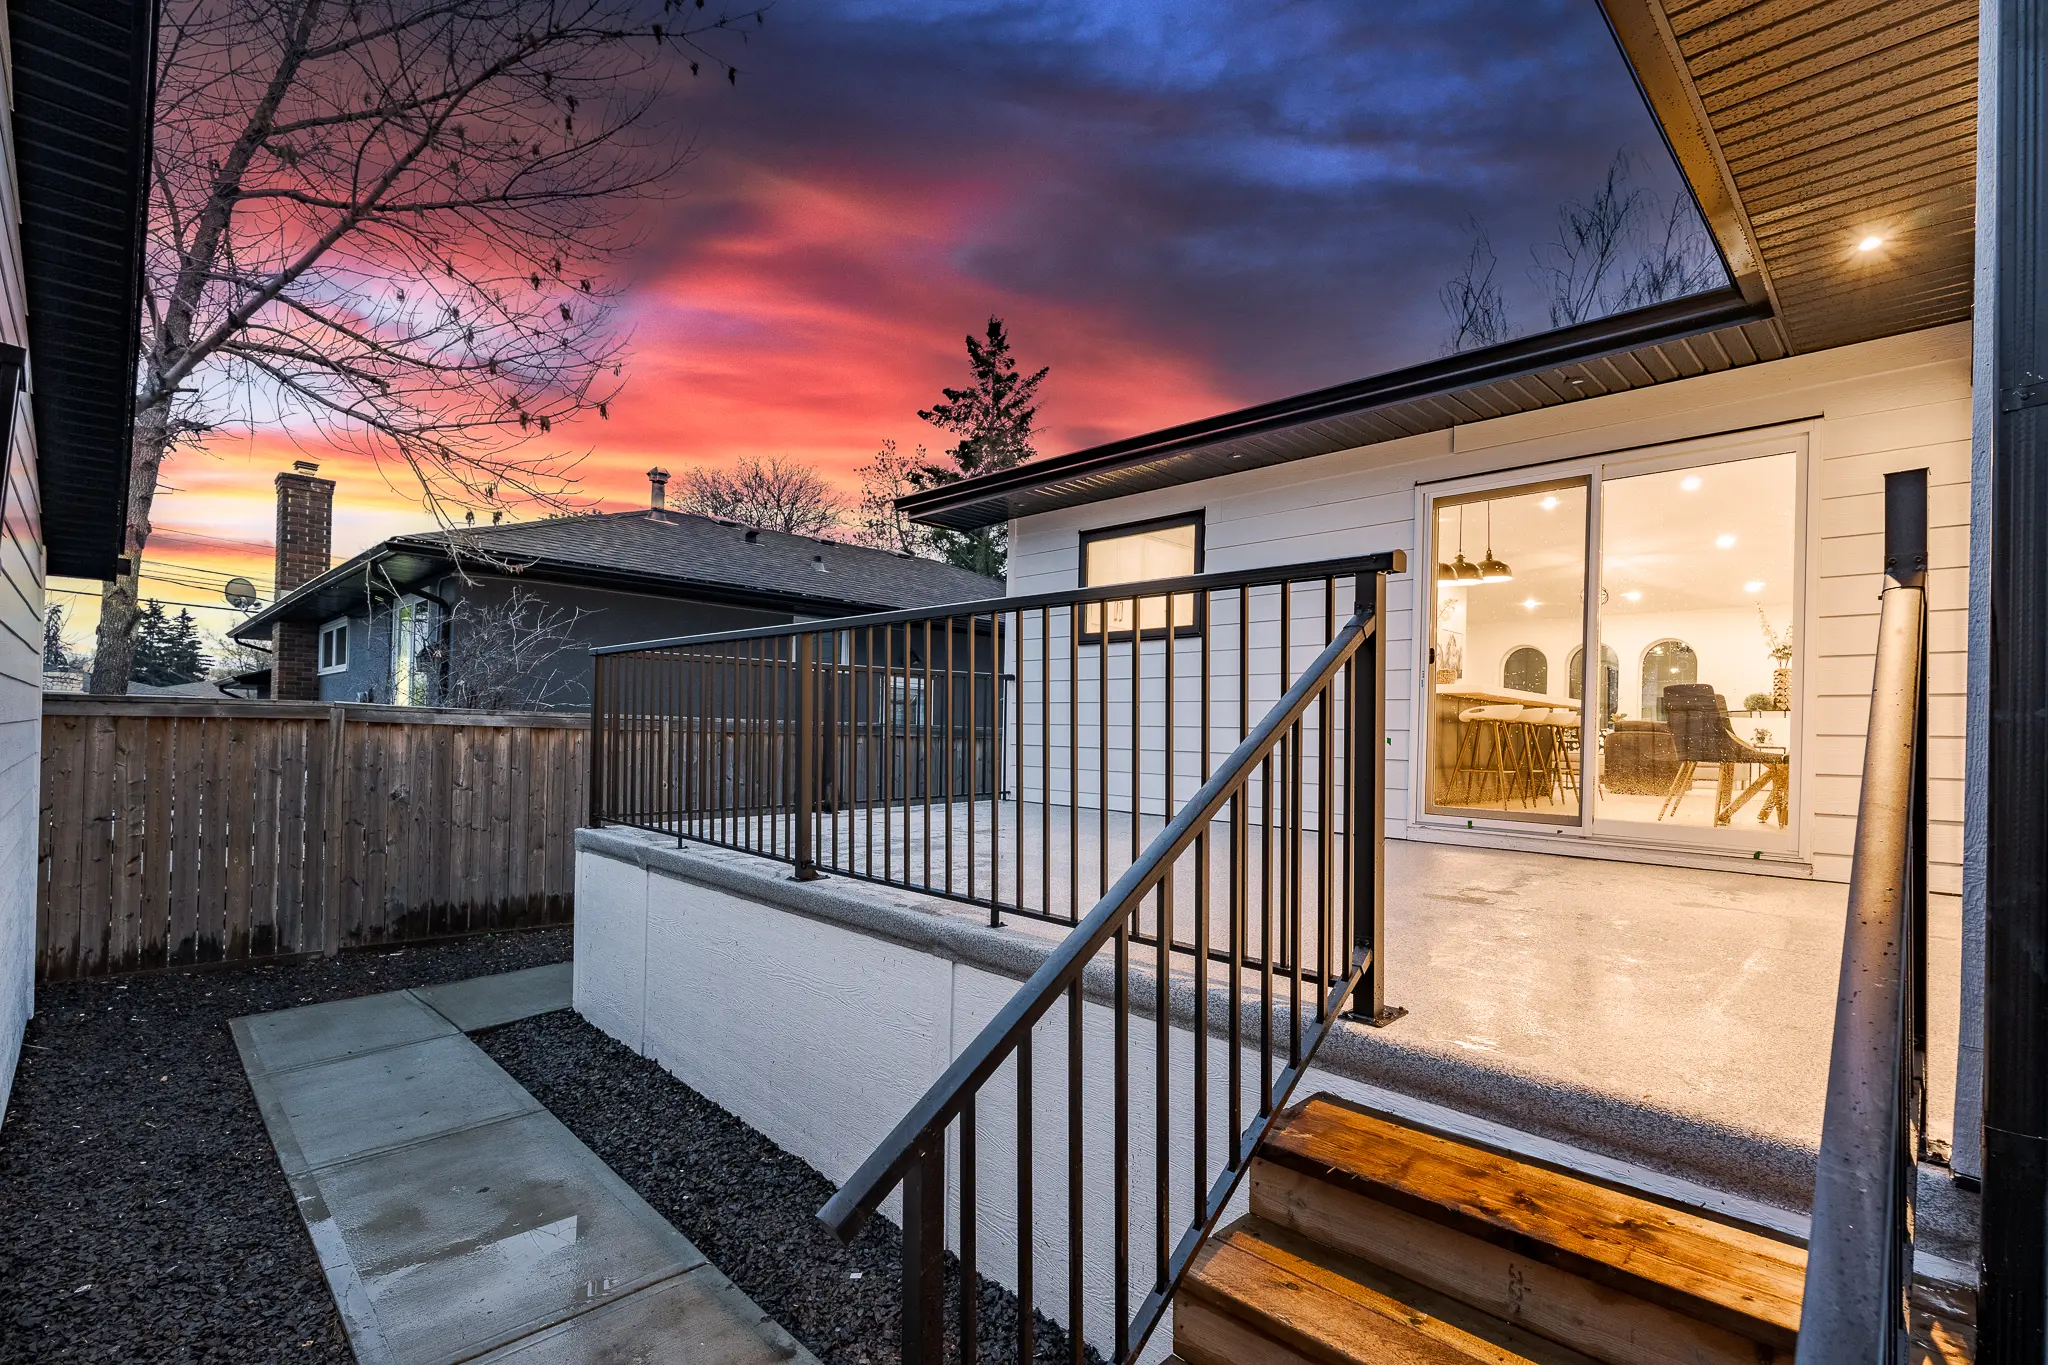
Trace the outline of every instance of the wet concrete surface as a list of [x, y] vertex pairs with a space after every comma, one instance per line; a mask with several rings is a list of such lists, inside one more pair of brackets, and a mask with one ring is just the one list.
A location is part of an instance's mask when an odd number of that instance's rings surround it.
[[711, 1267], [704, 1256], [456, 1027], [500, 1024], [562, 1007], [566, 969], [545, 969], [237, 1019], [231, 1024], [263, 1117], [323, 1265], [356, 1355], [363, 1365], [447, 1365], [480, 1357], [536, 1365], [652, 1360], [744, 1364], [810, 1358]]

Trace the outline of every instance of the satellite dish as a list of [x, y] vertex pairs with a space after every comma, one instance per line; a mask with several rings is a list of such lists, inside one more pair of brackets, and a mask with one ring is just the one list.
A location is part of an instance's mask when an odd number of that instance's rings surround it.
[[225, 598], [230, 605], [245, 612], [254, 610], [260, 603], [253, 583], [245, 577], [236, 576], [230, 579], [225, 586]]

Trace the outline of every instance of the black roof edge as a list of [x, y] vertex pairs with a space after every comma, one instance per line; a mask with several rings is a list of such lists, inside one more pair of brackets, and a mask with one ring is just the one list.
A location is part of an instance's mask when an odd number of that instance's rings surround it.
[[1209, 445], [1548, 370], [1722, 328], [1770, 320], [1770, 308], [1745, 300], [1738, 289], [1730, 287], [1654, 305], [1254, 406], [966, 480], [901, 498], [896, 506], [915, 520], [927, 523], [950, 511], [943, 524], [960, 530], [1002, 519], [1000, 514], [976, 523], [965, 509], [1050, 482], [1118, 470]]
[[[471, 557], [465, 571], [476, 577], [510, 581], [547, 582], [798, 613], [817, 611], [836, 613], [875, 611], [879, 605], [873, 602], [779, 592], [543, 558], [521, 558], [516, 565]], [[398, 535], [385, 540], [299, 586], [228, 630], [234, 639], [262, 633], [280, 621], [332, 619], [329, 610], [311, 608], [312, 600], [375, 563], [401, 556], [436, 559], [440, 565], [427, 576], [454, 571], [459, 559], [433, 538]], [[404, 589], [421, 581], [421, 576], [408, 575], [394, 586]]]
[[42, 500], [42, 533], [50, 575], [106, 580], [115, 576], [125, 551], [154, 104], [154, 77], [160, 0], [9, 0], [9, 35], [14, 77], [13, 132], [27, 309], [28, 370]]

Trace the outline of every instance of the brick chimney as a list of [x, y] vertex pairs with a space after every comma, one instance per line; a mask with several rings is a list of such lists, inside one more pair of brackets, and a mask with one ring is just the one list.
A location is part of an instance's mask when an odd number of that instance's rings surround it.
[[659, 512], [665, 508], [665, 492], [667, 483], [670, 477], [669, 471], [657, 466], [646, 472], [650, 483], [650, 508]]
[[[318, 464], [302, 459], [276, 476], [275, 589], [278, 598], [325, 572], [330, 566], [333, 480], [317, 478]], [[317, 651], [320, 622], [279, 622], [273, 629], [272, 697], [281, 700], [318, 700]]]

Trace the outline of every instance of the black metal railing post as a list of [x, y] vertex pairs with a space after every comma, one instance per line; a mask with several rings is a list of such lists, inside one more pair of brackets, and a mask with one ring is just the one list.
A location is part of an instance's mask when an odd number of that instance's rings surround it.
[[1382, 572], [1360, 575], [1354, 580], [1358, 603], [1371, 605], [1372, 634], [1361, 646], [1356, 659], [1351, 723], [1354, 739], [1350, 749], [1352, 767], [1346, 778], [1357, 823], [1351, 839], [1354, 889], [1352, 965], [1360, 980], [1348, 1003], [1346, 1018], [1381, 1028], [1406, 1014], [1405, 1008], [1387, 1006], [1384, 996], [1384, 831], [1386, 723], [1385, 652], [1381, 647], [1386, 617], [1386, 575]]
[[1926, 469], [1886, 475], [1885, 570], [1849, 897], [1797, 1352], [1797, 1365], [1900, 1365], [1911, 1352], [1907, 1303], [1914, 1261], [1913, 1200], [1926, 1136], [1926, 1020]]
[[607, 814], [604, 794], [606, 778], [605, 748], [611, 737], [605, 701], [609, 660], [603, 655], [593, 655], [591, 728], [589, 737], [588, 822], [591, 828], [602, 828]]
[[795, 665], [795, 733], [792, 737], [796, 756], [796, 791], [794, 795], [794, 878], [802, 882], [819, 878], [815, 846], [820, 772], [817, 679], [817, 634], [806, 633], [796, 636]]
[[945, 1294], [944, 1277], [946, 1172], [944, 1131], [926, 1133], [902, 1183], [903, 1225], [901, 1273], [903, 1365], [944, 1365]]

